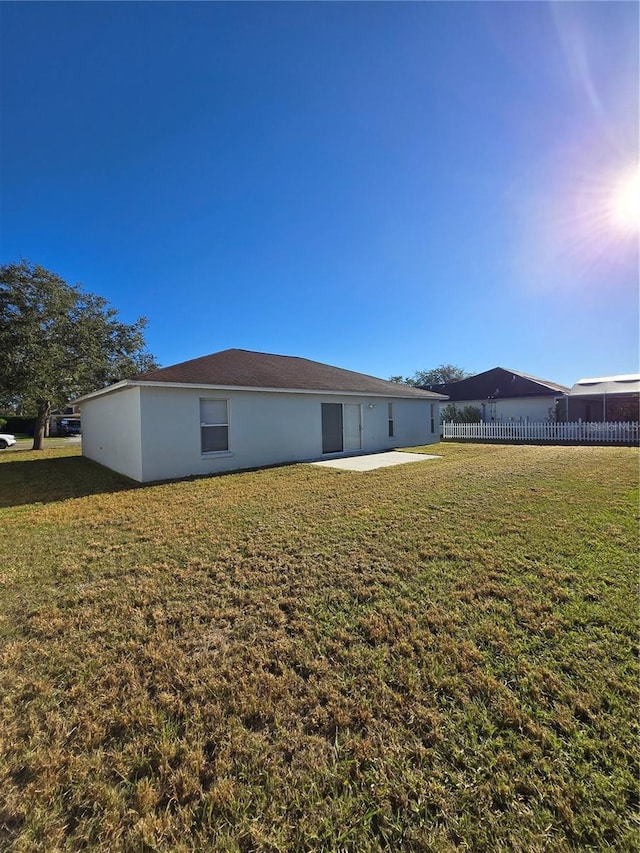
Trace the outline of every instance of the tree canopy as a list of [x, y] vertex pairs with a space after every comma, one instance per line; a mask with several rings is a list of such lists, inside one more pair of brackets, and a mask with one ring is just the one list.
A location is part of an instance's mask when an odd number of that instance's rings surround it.
[[146, 349], [144, 331], [147, 321], [141, 316], [132, 325], [121, 322], [115, 309], [102, 297], [83, 291], [80, 285], [70, 285], [54, 273], [38, 265], [23, 261], [0, 266], [0, 406], [24, 414], [35, 414], [37, 418], [33, 449], [41, 448], [47, 419], [52, 409], [65, 406], [81, 395], [158, 366], [156, 360]]
[[428, 370], [418, 370], [410, 377], [394, 376], [390, 377], [390, 381], [401, 383], [413, 386], [426, 386], [444, 384], [461, 380], [471, 375], [459, 367], [449, 364], [442, 364], [435, 368]]

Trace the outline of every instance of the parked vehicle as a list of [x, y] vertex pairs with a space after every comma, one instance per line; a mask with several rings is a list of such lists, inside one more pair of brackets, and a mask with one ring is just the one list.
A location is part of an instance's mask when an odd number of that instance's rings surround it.
[[60, 421], [59, 431], [62, 436], [68, 437], [81, 435], [81, 422], [78, 420], [69, 420], [65, 419]]
[[4, 434], [0, 433], [0, 449], [5, 449], [8, 447], [16, 444], [16, 439], [14, 435], [8, 434]]

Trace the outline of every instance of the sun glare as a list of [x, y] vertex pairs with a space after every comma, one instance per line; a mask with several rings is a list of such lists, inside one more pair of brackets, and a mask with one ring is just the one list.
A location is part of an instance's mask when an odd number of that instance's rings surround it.
[[627, 231], [634, 231], [640, 229], [640, 166], [638, 169], [622, 178], [616, 186], [611, 199], [611, 218], [614, 225]]

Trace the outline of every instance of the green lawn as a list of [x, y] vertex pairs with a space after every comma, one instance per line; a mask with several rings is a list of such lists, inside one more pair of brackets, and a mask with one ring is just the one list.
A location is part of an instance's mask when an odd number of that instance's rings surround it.
[[0, 848], [12, 851], [417, 851], [630, 851], [638, 849], [638, 452], [634, 448], [446, 445], [435, 448], [441, 459], [359, 474], [303, 465], [139, 488], [79, 457], [79, 447], [0, 453]]

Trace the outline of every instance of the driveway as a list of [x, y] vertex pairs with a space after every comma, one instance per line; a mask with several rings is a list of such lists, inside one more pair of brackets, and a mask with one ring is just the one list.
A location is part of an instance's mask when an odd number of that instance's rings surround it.
[[317, 466], [352, 471], [368, 471], [386, 467], [442, 458], [436, 455], [423, 454], [395, 451], [388, 451], [379, 453], [337, 458], [328, 460], [317, 461], [309, 463]]

